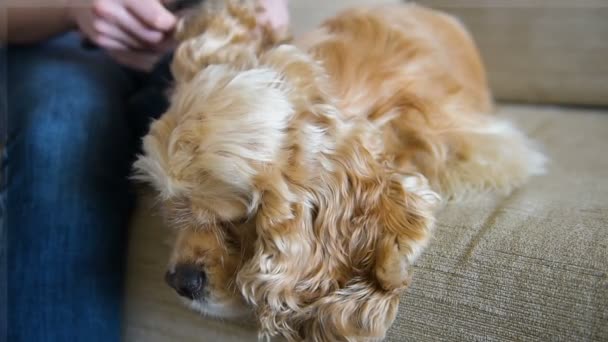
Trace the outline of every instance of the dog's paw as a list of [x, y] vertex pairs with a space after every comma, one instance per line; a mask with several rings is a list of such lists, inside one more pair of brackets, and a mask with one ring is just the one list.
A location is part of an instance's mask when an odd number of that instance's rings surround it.
[[409, 267], [418, 257], [427, 245], [435, 221], [434, 210], [440, 202], [440, 198], [435, 192], [431, 190], [426, 179], [421, 175], [410, 175], [401, 177], [397, 183], [399, 188], [392, 187], [387, 193], [387, 198], [383, 203], [381, 208], [383, 212], [380, 218], [383, 224], [384, 234], [380, 239], [377, 246], [375, 276], [381, 288], [388, 291], [405, 287], [410, 283]]

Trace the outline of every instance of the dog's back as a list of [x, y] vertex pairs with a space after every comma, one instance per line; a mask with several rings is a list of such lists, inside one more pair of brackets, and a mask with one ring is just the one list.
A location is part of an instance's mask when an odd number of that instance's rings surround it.
[[490, 94], [487, 87], [484, 69], [478, 53], [469, 35], [459, 22], [448, 15], [419, 6], [411, 4], [349, 9], [328, 20], [318, 29], [301, 38], [296, 44], [310, 52], [317, 59], [321, 61], [330, 77], [336, 96], [341, 102], [341, 109], [350, 114], [370, 113], [372, 108], [393, 96], [395, 92], [404, 90], [421, 100], [432, 101], [441, 106], [458, 105], [480, 112], [488, 112], [491, 106]]
[[382, 129], [384, 144], [384, 155], [398, 170], [420, 172], [427, 177], [435, 189], [448, 198], [493, 190], [507, 192], [527, 179], [529, 175], [541, 172], [545, 158], [535, 151], [525, 137], [508, 123], [489, 115], [492, 110], [492, 100], [481, 58], [470, 35], [458, 20], [446, 14], [413, 4], [349, 9], [328, 20], [317, 30], [302, 37], [296, 44], [321, 62], [329, 76], [331, 90], [342, 113], [349, 117], [364, 117]]

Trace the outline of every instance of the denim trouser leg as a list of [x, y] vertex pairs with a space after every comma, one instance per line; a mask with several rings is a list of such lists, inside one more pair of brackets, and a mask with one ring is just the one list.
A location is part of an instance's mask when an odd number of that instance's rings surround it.
[[86, 52], [78, 48], [77, 40], [68, 35], [40, 46], [23, 48], [8, 48], [8, 140], [5, 152], [4, 169], [7, 178], [3, 195], [6, 199], [8, 310], [9, 341], [104, 341], [119, 341], [121, 334], [121, 314], [126, 229], [133, 198], [128, 181], [133, 139], [128, 128], [125, 107], [126, 98], [134, 90], [130, 75], [97, 52]]

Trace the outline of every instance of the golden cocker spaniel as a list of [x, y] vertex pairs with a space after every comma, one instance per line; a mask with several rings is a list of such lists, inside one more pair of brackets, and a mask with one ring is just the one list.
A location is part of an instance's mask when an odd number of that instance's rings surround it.
[[282, 336], [290, 340], [321, 341], [380, 341], [396, 316], [399, 297], [410, 281], [409, 268], [429, 242], [437, 207], [445, 200], [492, 191], [507, 193], [542, 171], [545, 159], [525, 136], [507, 122], [491, 115], [492, 103], [482, 62], [470, 36], [456, 18], [413, 4], [350, 9], [330, 19], [314, 31], [289, 44], [279, 42], [275, 33], [257, 25], [253, 8], [245, 1], [207, 1], [196, 13], [183, 20], [176, 35], [180, 42], [172, 65], [175, 81], [169, 110], [153, 124], [144, 141], [144, 154], [135, 162], [136, 178], [150, 183], [159, 194], [162, 211], [177, 236], [166, 279], [195, 309], [213, 316], [234, 317], [250, 311], [254, 312], [262, 337]]

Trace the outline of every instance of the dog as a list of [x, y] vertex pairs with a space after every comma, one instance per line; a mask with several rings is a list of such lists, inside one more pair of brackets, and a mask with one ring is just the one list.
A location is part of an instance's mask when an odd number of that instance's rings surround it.
[[134, 164], [135, 178], [151, 184], [159, 196], [160, 209], [177, 236], [165, 279], [192, 308], [211, 316], [235, 318], [253, 311], [262, 337], [281, 336], [291, 341], [381, 341], [395, 318], [401, 295], [410, 282], [411, 266], [429, 242], [437, 211], [444, 203], [490, 192], [506, 194], [544, 170], [545, 158], [536, 146], [511, 124], [492, 115], [492, 99], [481, 58], [468, 32], [454, 17], [414, 4], [389, 5], [349, 9], [324, 22], [319, 28], [289, 43], [281, 42], [280, 35], [256, 24], [254, 7], [243, 1], [207, 2], [193, 15], [182, 20], [176, 33], [179, 43], [171, 66], [175, 79], [168, 111], [155, 121], [143, 141], [143, 153]]

